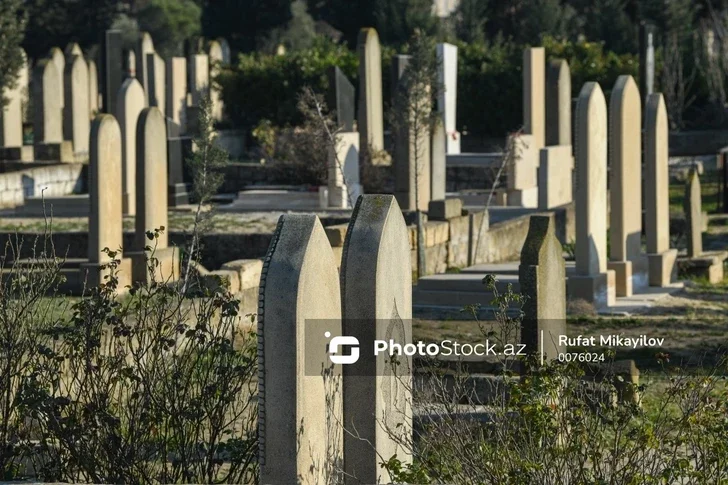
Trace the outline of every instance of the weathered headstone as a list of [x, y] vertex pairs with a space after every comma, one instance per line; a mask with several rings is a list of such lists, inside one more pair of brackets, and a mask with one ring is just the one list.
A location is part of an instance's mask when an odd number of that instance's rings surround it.
[[460, 154], [460, 134], [457, 130], [457, 120], [456, 116], [457, 98], [458, 47], [454, 45], [446, 43], [441, 43], [436, 46], [438, 65], [438, 79], [439, 87], [437, 104], [446, 132], [446, 150], [448, 154]]
[[537, 170], [538, 180], [538, 209], [546, 210], [565, 205], [573, 201], [573, 179], [574, 159], [571, 145], [554, 145], [545, 147], [540, 150], [540, 162]]
[[147, 55], [155, 52], [154, 45], [151, 35], [147, 32], [140, 32], [140, 34], [135, 51], [136, 75], [144, 90], [145, 96], [145, 105], [149, 105], [149, 100], [151, 96], [149, 88], [149, 73], [147, 61]]
[[175, 207], [189, 203], [189, 196], [183, 178], [184, 157], [183, 142], [180, 126], [168, 117], [167, 120], [167, 142], [168, 164], [168, 206]]
[[147, 67], [148, 95], [149, 106], [155, 106], [161, 111], [163, 115], [166, 115], [166, 68], [164, 59], [155, 53], [147, 54]]
[[339, 132], [337, 136], [337, 147], [329, 147], [328, 180], [328, 206], [338, 208], [351, 208], [361, 193], [359, 165], [359, 138], [357, 132]]
[[[383, 456], [396, 456], [404, 463], [411, 463], [411, 457], [401, 444], [412, 439], [412, 361], [406, 357], [398, 361], [384, 354], [376, 356], [366, 350], [373, 348], [374, 340], [393, 340], [403, 346], [412, 342], [412, 273], [408, 229], [396, 200], [390, 195], [366, 195], [358, 200], [346, 236], [341, 263], [342, 327], [343, 335], [357, 337], [363, 354], [355, 364], [344, 366], [344, 469], [347, 483], [390, 483], [392, 479], [380, 464]], [[401, 437], [403, 441], [397, 441], [393, 436]]]
[[59, 143], [63, 140], [62, 131], [62, 115], [60, 101], [57, 90], [58, 86], [62, 84], [60, 80], [61, 74], [52, 59], [43, 59], [36, 64], [33, 73], [34, 127], [34, 144], [45, 143]]
[[538, 152], [545, 144], [545, 127], [546, 123], [545, 114], [546, 105], [545, 94], [545, 49], [541, 47], [524, 49], [523, 58], [523, 99], [524, 133], [533, 135], [534, 147]]
[[31, 73], [29, 67], [28, 57], [24, 50], [21, 47], [20, 51], [22, 59], [22, 63], [20, 71], [18, 75], [18, 88], [21, 96], [21, 100], [22, 122], [32, 122], [32, 113], [30, 109], [30, 93], [31, 95], [30, 77]]
[[225, 38], [220, 37], [216, 40], [220, 44], [222, 51], [222, 60], [223, 64], [227, 65], [231, 64], [231, 51], [230, 46], [228, 42]]
[[75, 42], [71, 42], [65, 47], [64, 54], [66, 58], [66, 62], [68, 62], [75, 56], [83, 56], [83, 52], [79, 45]]
[[[394, 139], [395, 195], [400, 206], [405, 210], [418, 210], [426, 211], [431, 197], [431, 137], [429, 125], [423, 118], [429, 119], [430, 100], [423, 98], [419, 100], [411, 99], [413, 95], [411, 90], [424, 91], [418, 87], [409, 85], [407, 70], [410, 56], [397, 55], [392, 58], [392, 88], [394, 109], [410, 111], [396, 115], [398, 120], [393, 130]], [[416, 124], [414, 116], [421, 118]]]
[[432, 137], [431, 160], [431, 200], [441, 200], [445, 199], [446, 191], [446, 161], [447, 153], [446, 149], [447, 139], [447, 134], [443, 123], [438, 120], [433, 129]]
[[129, 78], [137, 77], [137, 57], [136, 53], [134, 49], [123, 49], [123, 79], [125, 80]]
[[[148, 258], [152, 257], [156, 260], [154, 281], [168, 281], [179, 276], [179, 256], [174, 249], [168, 247], [167, 164], [167, 148], [166, 119], [158, 108], [150, 107], [143, 110], [139, 116], [136, 136], [137, 149], [135, 237], [131, 255], [133, 281], [146, 282], [152, 279], [149, 271]], [[147, 239], [147, 233], [161, 228], [163, 229], [154, 240]], [[146, 245], [153, 249], [149, 252], [145, 251]]]
[[655, 55], [656, 29], [655, 25], [649, 22], [641, 21], [640, 26], [639, 39], [640, 43], [639, 72], [640, 90], [641, 94], [644, 99], [654, 91], [655, 68]]
[[87, 63], [88, 67], [88, 79], [89, 83], [88, 88], [89, 110], [89, 118], [92, 119], [99, 113], [99, 80], [97, 66], [95, 60], [89, 59]]
[[101, 52], [100, 74], [103, 106], [102, 107], [104, 113], [113, 113], [117, 107], [117, 98], [122, 82], [122, 44], [121, 31], [117, 30], [107, 30], [103, 36]]
[[260, 483], [281, 483], [316, 484], [339, 483], [337, 473], [343, 466], [341, 369], [327, 356], [327, 346], [334, 338], [342, 336], [341, 317], [341, 294], [336, 261], [321, 223], [315, 215], [282, 215], [273, 236], [261, 275], [258, 318], [259, 451]]
[[571, 146], [571, 138], [572, 134], [571, 119], [572, 115], [571, 78], [568, 62], [562, 59], [556, 59], [549, 62], [546, 75], [546, 94], [545, 98], [546, 110], [545, 142], [547, 146], [562, 145]]
[[178, 125], [181, 133], [186, 133], [186, 127], [187, 65], [186, 59], [181, 57], [174, 57], [167, 60], [166, 65], [166, 79], [167, 83], [166, 100], [167, 115], [172, 121]]
[[641, 122], [641, 99], [637, 85], [630, 75], [622, 75], [617, 79], [610, 98], [609, 146], [610, 170], [610, 250], [608, 268], [615, 271], [616, 296], [631, 296], [635, 287], [646, 286], [646, 265], [641, 250], [642, 215]]
[[217, 41], [210, 41], [208, 52], [210, 73], [209, 72], [210, 84], [211, 113], [213, 120], [220, 121], [223, 119], [224, 109], [220, 90], [216, 83], [216, 79], [220, 72], [221, 65], [223, 64], [223, 50], [221, 44]]
[[4, 149], [15, 148], [18, 155], [23, 144], [22, 129], [22, 86], [19, 78], [12, 89], [4, 88], [1, 94], [5, 97], [7, 102], [4, 106], [0, 107], [0, 151], [2, 155], [0, 158], [5, 159], [6, 154]]
[[544, 360], [558, 358], [558, 354], [565, 352], [565, 346], [559, 344], [559, 336], [566, 335], [566, 283], [565, 264], [562, 247], [556, 236], [554, 215], [530, 217], [529, 230], [522, 249], [519, 270], [519, 281], [522, 294], [526, 297], [523, 309], [524, 315], [521, 326], [521, 343], [526, 345], [526, 352], [537, 355]]
[[207, 55], [201, 54], [197, 54], [192, 56], [189, 60], [190, 80], [189, 91], [191, 95], [191, 106], [199, 107], [202, 99], [209, 94], [210, 83], [209, 80], [209, 59]]
[[74, 55], [67, 60], [64, 74], [65, 100], [63, 123], [64, 138], [71, 141], [73, 145], [74, 156], [77, 161], [83, 161], [88, 160], [90, 124], [89, 114], [88, 85], [89, 85], [87, 64], [81, 55]]
[[[357, 48], [359, 60], [359, 84], [358, 119], [358, 128], [360, 135], [360, 148], [364, 159], [372, 155], [370, 151], [380, 152], [384, 150], [384, 136], [381, 63], [381, 49], [378, 35], [376, 30], [372, 28], [362, 28], [359, 33]], [[383, 158], [371, 158], [374, 163], [386, 162]]]
[[539, 200], [538, 175], [539, 171], [539, 150], [533, 134], [515, 133], [508, 136], [507, 142], [510, 159], [506, 166], [507, 192], [507, 205], [529, 208], [537, 208]]
[[676, 266], [677, 250], [670, 249], [669, 226], [669, 184], [668, 161], [668, 139], [669, 131], [667, 113], [662, 94], [654, 93], [647, 96], [645, 115], [645, 144], [644, 151], [646, 172], [645, 189], [645, 227], [650, 286], [667, 287], [674, 279], [676, 275]]
[[697, 169], [692, 168], [689, 173], [685, 188], [684, 203], [684, 208], [686, 220], [687, 249], [688, 257], [693, 258], [699, 257], [703, 253], [702, 246], [702, 206], [701, 189], [699, 177]]
[[582, 299], [594, 304], [598, 308], [613, 305], [615, 300], [614, 281], [614, 272], [607, 270], [607, 111], [605, 98], [598, 83], [590, 82], [584, 85], [579, 96], [576, 125], [577, 129], [576, 161], [577, 173], [576, 208], [576, 274], [569, 278], [569, 291], [572, 299]]
[[[90, 201], [88, 263], [82, 264], [81, 268], [82, 276], [86, 276], [87, 287], [97, 286], [105, 281], [104, 277], [110, 273], [110, 268], [103, 269], [102, 266], [110, 262], [112, 258], [103, 250], [118, 251], [122, 249], [123, 241], [122, 233], [121, 186], [119, 182], [121, 175], [121, 133], [118, 124], [113, 116], [104, 113], [95, 119], [91, 126], [89, 151], [90, 155], [88, 188]], [[118, 269], [119, 290], [130, 282], [130, 260], [123, 258]]]
[[64, 99], [65, 89], [63, 83], [63, 77], [65, 70], [65, 58], [63, 52], [60, 48], [54, 47], [50, 49], [48, 56], [53, 62], [57, 69], [59, 73], [60, 81], [56, 89], [58, 90], [59, 102], [61, 109], [63, 109], [65, 105]]
[[337, 125], [347, 132], [354, 132], [355, 98], [355, 91], [354, 87], [338, 66], [331, 66], [328, 71], [329, 89], [327, 93], [327, 100], [328, 108], [334, 112]]
[[144, 93], [142, 87], [136, 78], [125, 79], [118, 96], [117, 115], [121, 128], [122, 146], [122, 209], [124, 214], [134, 215], [136, 207], [136, 131], [139, 115], [145, 107]]

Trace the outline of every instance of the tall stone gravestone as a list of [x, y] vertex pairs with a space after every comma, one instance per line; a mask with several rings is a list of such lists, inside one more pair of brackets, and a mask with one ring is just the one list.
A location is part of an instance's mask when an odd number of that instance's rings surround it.
[[446, 179], [447, 135], [444, 125], [439, 119], [433, 129], [432, 135], [431, 160], [431, 200], [444, 200], [446, 195]]
[[546, 73], [546, 127], [545, 134], [546, 146], [540, 150], [538, 173], [538, 208], [544, 210], [565, 205], [573, 201], [573, 173], [574, 163], [571, 136], [572, 131], [571, 122], [572, 113], [571, 104], [571, 77], [568, 63], [561, 59], [556, 59], [549, 62]]
[[22, 152], [23, 141], [22, 130], [22, 85], [19, 78], [12, 88], [4, 88], [1, 93], [6, 100], [6, 104], [0, 107], [0, 159], [5, 160], [19, 160], [23, 159]]
[[335, 208], [351, 208], [361, 193], [359, 162], [359, 138], [357, 132], [340, 132], [337, 136], [336, 147], [329, 147], [328, 180], [328, 206]]
[[136, 203], [136, 132], [139, 115], [145, 107], [144, 92], [137, 78], [129, 78], [124, 81], [118, 97], [117, 114], [121, 128], [122, 146], [122, 171], [121, 184], [123, 189], [122, 196], [122, 208], [124, 214], [135, 215]]
[[166, 68], [164, 59], [154, 52], [147, 55], [147, 70], [148, 94], [149, 106], [156, 106], [165, 116], [166, 112]]
[[[119, 182], [121, 175], [121, 132], [118, 124], [113, 116], [106, 114], [101, 114], [91, 124], [89, 178], [88, 186], [90, 199], [88, 262], [81, 265], [81, 275], [86, 278], [86, 287], [95, 287], [106, 281], [104, 277], [110, 273], [110, 268], [104, 268], [111, 260], [110, 256], [103, 250], [120, 251], [123, 244], [121, 198], [121, 186]], [[130, 283], [131, 265], [127, 258], [122, 258], [118, 270], [119, 285], [117, 290], [122, 291], [125, 286]]]
[[259, 451], [260, 483], [334, 484], [339, 482], [337, 471], [343, 468], [343, 457], [341, 367], [333, 365], [327, 353], [327, 343], [331, 348], [342, 335], [341, 293], [336, 261], [321, 223], [315, 215], [282, 215], [272, 239], [261, 273], [258, 319]]
[[546, 106], [545, 93], [545, 49], [541, 47], [525, 49], [523, 57], [523, 98], [524, 132], [533, 136], [536, 150], [540, 150], [545, 144], [545, 128], [546, 124], [545, 113]]
[[108, 113], [114, 113], [117, 107], [117, 96], [121, 87], [122, 79], [122, 68], [123, 64], [122, 55], [122, 44], [121, 31], [117, 30], [107, 30], [103, 36], [101, 52], [100, 76], [101, 80], [103, 108], [103, 112]]
[[190, 80], [189, 91], [191, 95], [191, 106], [199, 107], [202, 99], [209, 94], [209, 89], [210, 85], [209, 78], [209, 59], [207, 55], [201, 54], [194, 54], [189, 60]]
[[632, 296], [634, 288], [647, 286], [646, 261], [641, 250], [642, 216], [641, 119], [641, 99], [637, 85], [630, 75], [622, 75], [617, 79], [610, 98], [609, 145], [610, 173], [610, 250], [608, 268], [615, 271], [616, 296]]
[[[376, 356], [366, 350], [374, 348], [374, 340], [393, 340], [403, 346], [412, 342], [412, 273], [408, 229], [396, 200], [390, 195], [364, 195], [357, 202], [346, 236], [341, 262], [342, 326], [343, 335], [357, 337], [363, 354], [355, 364], [344, 366], [344, 467], [346, 483], [390, 483], [392, 479], [380, 464], [383, 456], [397, 456], [403, 463], [411, 463], [411, 457], [401, 444], [412, 439], [412, 358], [404, 357], [398, 361], [384, 354]], [[398, 441], [392, 436], [400, 436], [403, 441]]]
[[34, 143], [34, 159], [39, 160], [54, 160], [64, 162], [73, 162], [73, 150], [71, 142], [63, 141], [63, 117], [58, 94], [58, 86], [62, 84], [60, 80], [62, 75], [58, 70], [52, 59], [44, 59], [37, 63], [33, 73]]
[[327, 102], [329, 109], [333, 111], [335, 115], [337, 125], [345, 132], [354, 132], [355, 100], [355, 91], [354, 87], [338, 66], [331, 66], [328, 71], [329, 90], [327, 92]]
[[655, 53], [656, 31], [655, 25], [649, 22], [642, 21], [640, 24], [639, 41], [640, 45], [639, 72], [640, 90], [641, 94], [644, 99], [654, 91], [655, 65]]
[[222, 98], [220, 90], [215, 81], [220, 72], [221, 67], [223, 63], [223, 50], [221, 44], [217, 41], [210, 41], [208, 52], [210, 73], [209, 72], [210, 84], [210, 96], [212, 107], [212, 118], [216, 121], [220, 121], [223, 119], [224, 109]]
[[136, 53], [134, 49], [123, 49], [123, 79], [125, 80], [129, 78], [137, 77], [137, 57]]
[[384, 157], [372, 157], [371, 150], [378, 153], [384, 150], [384, 134], [381, 61], [381, 49], [378, 35], [376, 30], [372, 28], [362, 28], [359, 33], [357, 48], [359, 60], [359, 79], [358, 128], [360, 135], [360, 148], [364, 159], [371, 158], [372, 163], [383, 164], [391, 163]]
[[167, 142], [168, 164], [168, 206], [175, 207], [187, 204], [189, 203], [189, 197], [183, 175], [184, 159], [183, 137], [182, 136], [180, 126], [170, 118], [167, 118]]
[[566, 335], [566, 283], [565, 264], [562, 247], [556, 236], [554, 215], [545, 216], [530, 216], [529, 230], [521, 252], [521, 259], [519, 267], [519, 280], [521, 291], [526, 298], [523, 309], [524, 315], [521, 326], [521, 343], [526, 345], [526, 351], [543, 359], [557, 359], [559, 354], [566, 351], [565, 346], [559, 344], [559, 336]]
[[186, 108], [187, 86], [187, 62], [185, 58], [181, 57], [172, 57], [166, 61], [166, 80], [167, 84], [166, 95], [166, 116], [179, 126], [179, 130], [184, 134], [186, 131]]
[[65, 58], [66, 62], [67, 62], [73, 58], [73, 56], [83, 56], [83, 52], [79, 45], [74, 42], [70, 42], [66, 47], [64, 51]]
[[686, 181], [683, 206], [685, 213], [687, 229], [686, 233], [687, 237], [687, 254], [689, 258], [696, 258], [702, 255], [703, 251], [702, 246], [702, 207], [701, 188], [697, 169], [692, 168]]
[[153, 40], [151, 36], [148, 32], [141, 32], [135, 50], [136, 76], [144, 89], [145, 97], [145, 105], [150, 105], [149, 100], [151, 97], [149, 82], [149, 73], [147, 55], [155, 52]]
[[64, 139], [72, 141], [75, 161], [84, 161], [88, 160], [90, 124], [89, 114], [88, 69], [86, 62], [81, 55], [74, 55], [67, 60], [64, 74], [65, 102], [63, 122]]
[[[179, 275], [179, 256], [174, 249], [168, 247], [167, 162], [166, 121], [160, 110], [154, 106], [143, 110], [139, 116], [136, 132], [136, 201], [135, 236], [131, 254], [132, 264], [132, 277], [135, 282], [168, 282], [177, 279]], [[161, 228], [165, 229], [151, 242], [147, 237], [146, 233]], [[148, 256], [156, 259], [154, 274], [149, 273]], [[152, 247], [151, 253], [144, 250], [146, 246]]]
[[89, 59], [87, 63], [88, 67], [88, 82], [89, 80], [88, 88], [89, 110], [89, 118], [93, 119], [99, 111], [99, 79], [97, 65], [93, 59]]
[[457, 130], [456, 120], [457, 96], [458, 47], [454, 45], [446, 43], [441, 43], [436, 45], [436, 49], [438, 64], [438, 89], [437, 106], [446, 130], [446, 150], [448, 154], [460, 154], [460, 134]]
[[645, 146], [644, 150], [646, 178], [644, 186], [646, 207], [645, 216], [647, 252], [649, 271], [649, 286], [667, 287], [676, 277], [677, 249], [670, 249], [669, 222], [669, 184], [668, 161], [668, 137], [669, 131], [667, 113], [662, 94], [653, 93], [647, 96], [645, 115]]
[[231, 51], [229, 43], [225, 38], [220, 37], [216, 40], [219, 43], [222, 50], [222, 62], [225, 66], [231, 64]]
[[[416, 93], [423, 92], [422, 87], [411, 85], [408, 77], [407, 68], [411, 56], [395, 55], [392, 60], [392, 79], [393, 109], [400, 111], [396, 114], [397, 121], [393, 130], [394, 141], [395, 195], [400, 206], [405, 210], [427, 210], [431, 196], [431, 137], [429, 124], [422, 119], [430, 117], [426, 112], [431, 108], [429, 98], [415, 99]], [[414, 116], [420, 116], [419, 122], [415, 120]]]
[[577, 128], [576, 160], [577, 174], [576, 207], [576, 274], [569, 278], [569, 291], [572, 299], [582, 299], [600, 308], [613, 305], [615, 300], [614, 281], [614, 272], [607, 269], [607, 113], [605, 97], [598, 83], [590, 82], [585, 84], [579, 95], [576, 124]]
[[65, 104], [64, 98], [65, 90], [63, 82], [63, 75], [65, 71], [65, 57], [62, 50], [58, 47], [54, 47], [50, 49], [48, 56], [52, 61], [55, 64], [56, 68], [60, 74], [60, 81], [57, 87], [59, 99], [59, 103], [62, 109], [64, 108]]

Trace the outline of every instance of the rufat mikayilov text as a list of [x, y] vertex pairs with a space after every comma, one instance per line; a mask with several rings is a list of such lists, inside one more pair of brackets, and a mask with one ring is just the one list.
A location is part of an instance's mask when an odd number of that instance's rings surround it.
[[645, 335], [630, 337], [614, 334], [609, 335], [589, 336], [579, 335], [575, 337], [569, 337], [561, 334], [558, 338], [559, 345], [564, 345], [570, 347], [576, 346], [589, 347], [594, 347], [598, 346], [607, 347], [627, 347], [631, 348], [646, 347], [661, 347], [664, 343], [664, 338], [649, 337]]

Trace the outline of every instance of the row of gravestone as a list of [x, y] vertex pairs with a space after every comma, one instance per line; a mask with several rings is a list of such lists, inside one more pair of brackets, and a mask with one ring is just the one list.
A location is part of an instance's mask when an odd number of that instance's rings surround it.
[[[404, 463], [411, 461], [408, 450], [413, 438], [412, 357], [374, 353], [374, 340], [393, 342], [405, 346], [412, 343], [412, 278], [407, 227], [395, 198], [390, 195], [362, 195], [358, 200], [346, 233], [340, 271], [321, 223], [315, 215], [281, 215], [261, 272], [258, 318], [259, 456], [262, 483], [338, 483], [342, 476], [345, 483], [389, 483], [391, 478], [380, 464], [395, 455]], [[521, 335], [528, 352], [540, 352], [544, 358], [554, 358], [563, 348], [558, 345], [558, 335], [565, 335], [565, 269], [561, 246], [555, 234], [553, 216], [533, 216], [522, 254], [519, 276], [526, 299]]]
[[[156, 262], [154, 278], [158, 281], [171, 281], [179, 276], [179, 256], [173, 248], [168, 247], [167, 224], [168, 213], [166, 192], [167, 180], [167, 167], [166, 122], [160, 110], [155, 107], [148, 107], [141, 110], [133, 129], [136, 135], [134, 146], [128, 148], [135, 151], [136, 168], [135, 173], [137, 189], [134, 202], [136, 209], [134, 242], [131, 248], [123, 248], [122, 187], [119, 181], [122, 177], [122, 160], [123, 146], [122, 129], [115, 118], [108, 114], [98, 115], [91, 124], [89, 143], [90, 150], [89, 181], [90, 212], [89, 217], [89, 248], [88, 261], [81, 265], [81, 280], [91, 287], [99, 285], [112, 268], [107, 267], [112, 257], [105, 249], [113, 251], [122, 250], [119, 258], [118, 275], [120, 289], [133, 282], [145, 282], [152, 278], [148, 264], [150, 253], [149, 245]], [[162, 228], [166, 229], [150, 242], [147, 233]]]

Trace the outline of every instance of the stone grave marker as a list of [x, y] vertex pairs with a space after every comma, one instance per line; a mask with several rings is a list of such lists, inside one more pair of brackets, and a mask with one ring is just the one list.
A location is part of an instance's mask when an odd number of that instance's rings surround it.
[[549, 62], [546, 74], [545, 114], [546, 118], [545, 137], [546, 146], [560, 145], [565, 146], [571, 146], [572, 129], [571, 124], [571, 80], [570, 69], [567, 61], [562, 59], [554, 59]]
[[122, 44], [121, 31], [117, 30], [108, 30], [104, 33], [101, 51], [100, 73], [103, 105], [102, 103], [103, 112], [108, 113], [114, 113], [117, 107], [117, 96], [121, 87], [122, 79], [122, 68], [123, 64], [122, 55]]
[[183, 178], [184, 157], [183, 142], [180, 126], [168, 117], [167, 120], [167, 142], [168, 164], [168, 206], [175, 207], [189, 203], [189, 196]]
[[96, 63], [93, 59], [89, 59], [87, 63], [88, 69], [88, 82], [89, 116], [90, 120], [94, 118], [99, 112], [99, 80], [97, 67]]
[[[106, 281], [104, 277], [110, 273], [110, 269], [104, 269], [103, 265], [108, 264], [112, 258], [103, 250], [107, 248], [111, 251], [120, 251], [123, 245], [122, 228], [122, 212], [121, 207], [122, 189], [119, 180], [121, 176], [121, 132], [118, 124], [113, 116], [104, 113], [95, 119], [91, 126], [89, 151], [90, 155], [88, 188], [90, 201], [88, 262], [81, 265], [82, 276], [86, 276], [87, 287], [97, 286]], [[118, 275], [120, 291], [130, 282], [130, 261], [122, 257]]]
[[360, 181], [359, 162], [359, 138], [357, 132], [341, 132], [337, 134], [337, 147], [329, 147], [328, 180], [328, 206], [335, 208], [351, 208], [362, 192]]
[[446, 165], [447, 151], [446, 147], [447, 141], [447, 134], [443, 123], [438, 120], [433, 129], [432, 137], [431, 160], [431, 200], [444, 200], [446, 193]]
[[685, 185], [684, 206], [686, 221], [687, 253], [689, 258], [695, 258], [701, 256], [703, 252], [702, 245], [702, 208], [701, 187], [697, 169], [691, 168]]
[[166, 114], [172, 121], [178, 125], [181, 133], [186, 133], [186, 106], [187, 84], [187, 60], [183, 57], [172, 57], [166, 61], [166, 80], [167, 84], [166, 97]]
[[543, 47], [525, 48], [523, 56], [523, 97], [524, 133], [533, 135], [534, 145], [537, 151], [545, 145], [545, 111], [546, 107], [545, 92], [545, 51]]
[[208, 95], [210, 86], [209, 77], [209, 56], [202, 54], [195, 54], [189, 59], [190, 81], [189, 90], [191, 94], [191, 106], [199, 107], [201, 99]]
[[645, 228], [649, 274], [649, 286], [667, 287], [676, 277], [677, 250], [670, 249], [669, 224], [669, 184], [668, 161], [668, 142], [669, 128], [666, 107], [661, 93], [653, 93], [647, 96], [645, 115], [645, 145], [644, 150], [646, 178], [645, 183]]
[[137, 77], [137, 58], [136, 53], [134, 49], [124, 49], [123, 52], [123, 80], [133, 77]]
[[639, 69], [640, 90], [642, 97], [646, 99], [647, 96], [653, 93], [654, 89], [655, 69], [655, 55], [656, 29], [655, 25], [649, 22], [642, 21], [640, 24], [639, 39], [640, 48]]
[[646, 265], [641, 249], [642, 217], [641, 116], [641, 99], [637, 85], [630, 75], [622, 75], [617, 79], [610, 98], [609, 143], [610, 173], [610, 250], [608, 268], [615, 271], [615, 287], [617, 296], [632, 296], [634, 288], [647, 286]]
[[446, 150], [448, 154], [460, 154], [460, 134], [457, 130], [457, 120], [456, 116], [457, 100], [457, 81], [458, 59], [458, 50], [457, 46], [446, 43], [438, 43], [436, 49], [438, 64], [438, 78], [439, 88], [437, 100], [438, 111], [442, 118], [446, 132]]
[[147, 78], [149, 86], [148, 93], [149, 106], [156, 106], [165, 116], [166, 112], [166, 82], [165, 78], [166, 72], [165, 60], [155, 53], [147, 54]]
[[73, 162], [73, 152], [72, 143], [63, 141], [63, 121], [62, 110], [57, 92], [62, 74], [58, 70], [52, 59], [44, 59], [37, 63], [33, 71], [34, 127], [34, 159], [39, 160], [57, 160], [63, 162]]
[[71, 42], [65, 47], [64, 54], [67, 62], [71, 60], [73, 56], [83, 56], [83, 52], [79, 45], [75, 42]]
[[145, 98], [145, 105], [149, 107], [151, 95], [149, 84], [149, 73], [147, 55], [155, 52], [153, 40], [151, 36], [148, 32], [140, 32], [135, 51], [136, 75], [144, 90]]
[[65, 70], [65, 57], [63, 52], [59, 47], [54, 47], [50, 49], [48, 56], [51, 59], [59, 73], [59, 83], [56, 89], [58, 90], [59, 102], [61, 109], [63, 109], [65, 105], [64, 99], [65, 89], [63, 83], [63, 77]]
[[66, 103], [63, 109], [63, 123], [64, 139], [72, 141], [75, 161], [83, 161], [88, 160], [90, 124], [89, 113], [88, 67], [82, 55], [74, 55], [66, 61], [64, 77], [65, 97]]
[[22, 128], [22, 96], [23, 86], [18, 78], [15, 85], [12, 89], [6, 88], [1, 92], [6, 99], [6, 104], [0, 108], [0, 159], [7, 160], [21, 160], [22, 156], [21, 152], [23, 143]]
[[136, 207], [136, 136], [137, 123], [141, 112], [145, 107], [144, 93], [141, 85], [136, 78], [129, 78], [124, 81], [118, 97], [117, 116], [121, 127], [122, 145], [122, 206], [123, 214], [134, 215]]
[[220, 36], [217, 40], [221, 47], [222, 51], [222, 60], [223, 64], [227, 65], [231, 64], [231, 51], [230, 46], [227, 40]]
[[556, 236], [554, 214], [544, 216], [535, 215], [530, 217], [529, 228], [521, 253], [521, 259], [519, 267], [519, 281], [522, 294], [526, 297], [523, 309], [524, 315], [521, 326], [521, 343], [526, 345], [527, 352], [538, 355], [544, 360], [558, 358], [558, 354], [566, 351], [565, 346], [559, 344], [558, 337], [566, 334], [566, 283], [565, 264], [562, 247]]
[[600, 308], [613, 305], [615, 300], [614, 283], [614, 272], [607, 270], [607, 111], [605, 98], [598, 83], [590, 82], [584, 85], [579, 96], [576, 125], [577, 129], [576, 161], [577, 173], [576, 208], [576, 274], [569, 279], [569, 289], [571, 298], [585, 300]]
[[339, 484], [337, 473], [343, 466], [343, 459], [341, 366], [334, 366], [327, 353], [327, 344], [333, 343], [331, 338], [342, 336], [341, 317], [341, 293], [336, 262], [332, 250], [320, 221], [315, 215], [286, 214], [281, 216], [266, 257], [261, 275], [258, 318], [259, 447], [260, 483]]
[[[363, 157], [369, 156], [370, 149], [379, 152], [384, 150], [384, 133], [382, 87], [381, 50], [378, 33], [374, 28], [362, 28], [359, 33], [357, 48], [359, 60], [359, 84], [358, 119], [358, 130], [360, 134], [360, 146]], [[373, 159], [374, 163], [390, 164], [382, 159]]]
[[401, 436], [406, 441], [412, 437], [412, 358], [404, 358], [397, 362], [384, 355], [376, 356], [369, 352], [375, 339], [392, 340], [403, 345], [412, 342], [412, 273], [408, 229], [396, 199], [390, 195], [365, 195], [358, 199], [347, 232], [342, 256], [341, 279], [343, 334], [357, 338], [360, 343], [360, 358], [355, 364], [343, 366], [344, 382], [344, 468], [347, 483], [388, 483], [393, 480], [380, 465], [381, 457], [397, 455], [402, 462], [411, 463], [411, 456], [391, 436]]
[[329, 110], [333, 111], [335, 115], [337, 126], [341, 127], [344, 132], [354, 132], [355, 98], [355, 91], [354, 87], [338, 66], [331, 66], [328, 71], [328, 75], [329, 87], [326, 100]]

